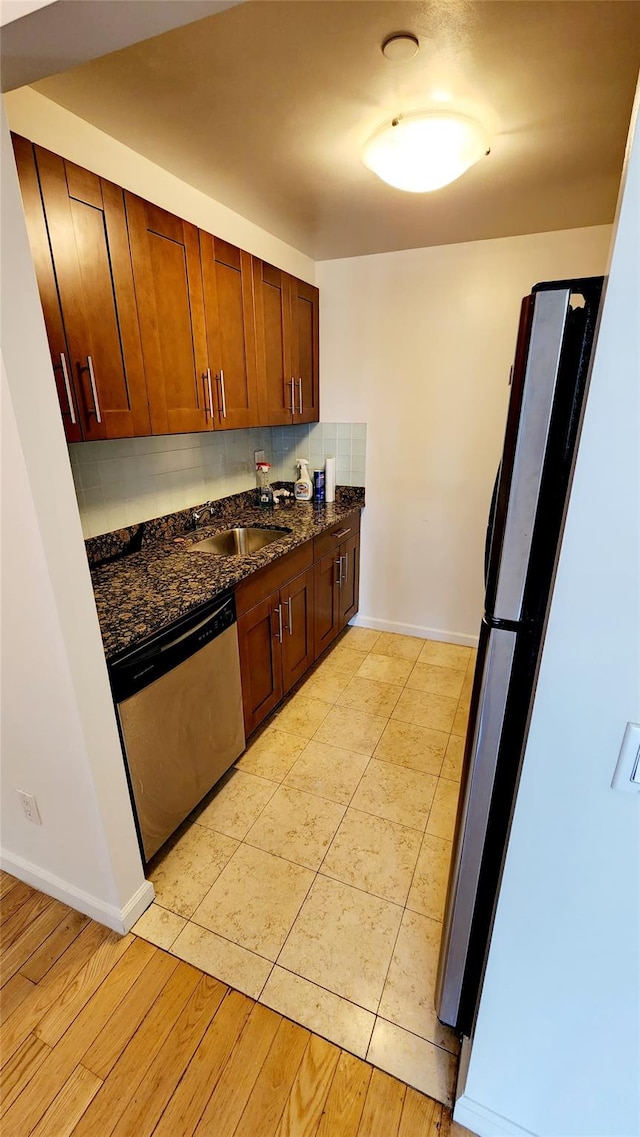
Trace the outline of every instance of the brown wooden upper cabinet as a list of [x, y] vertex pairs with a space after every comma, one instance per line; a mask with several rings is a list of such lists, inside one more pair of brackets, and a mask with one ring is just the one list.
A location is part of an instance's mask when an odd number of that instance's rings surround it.
[[318, 290], [127, 191], [14, 134], [13, 139], [27, 223], [66, 436], [73, 441], [311, 422], [319, 419], [318, 326]]
[[66, 434], [70, 441], [112, 438], [149, 434], [150, 427], [122, 189], [40, 147], [15, 136], [14, 143], [30, 237]]
[[125, 197], [139, 321], [147, 382], [152, 433], [163, 434], [211, 430], [214, 422], [213, 379], [209, 369], [198, 231], [195, 226], [126, 191]]
[[289, 277], [289, 289], [291, 320], [291, 367], [295, 393], [293, 422], [305, 423], [319, 421], [319, 294], [317, 288], [293, 277]]
[[49, 243], [33, 147], [30, 142], [20, 136], [12, 136], [30, 244], [43, 311], [46, 330], [53, 366], [57, 392], [67, 440], [71, 442], [80, 441], [82, 436], [78, 398], [76, 388], [70, 369], [71, 363]]
[[228, 428], [254, 427], [258, 422], [258, 413], [252, 268], [250, 254], [201, 230], [199, 235], [209, 367], [212, 378], [212, 391], [215, 427]]
[[319, 421], [318, 289], [254, 257], [253, 267], [260, 422], [265, 425], [287, 424]]

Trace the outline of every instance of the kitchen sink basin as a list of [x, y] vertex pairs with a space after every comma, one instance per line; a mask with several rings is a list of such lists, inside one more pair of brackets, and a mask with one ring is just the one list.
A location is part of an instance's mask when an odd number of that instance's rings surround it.
[[225, 556], [244, 555], [255, 552], [290, 533], [291, 529], [282, 529], [251, 527], [236, 527], [216, 534], [191, 545], [188, 550], [192, 552], [206, 553]]

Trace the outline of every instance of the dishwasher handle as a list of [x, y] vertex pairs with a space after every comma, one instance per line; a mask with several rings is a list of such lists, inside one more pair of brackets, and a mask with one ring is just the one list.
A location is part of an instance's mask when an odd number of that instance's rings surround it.
[[207, 627], [214, 618], [220, 613], [224, 612], [226, 606], [225, 602], [190, 629], [179, 634], [169, 641], [160, 645], [159, 652], [164, 652], [173, 648], [180, 643], [196, 633], [201, 629]]

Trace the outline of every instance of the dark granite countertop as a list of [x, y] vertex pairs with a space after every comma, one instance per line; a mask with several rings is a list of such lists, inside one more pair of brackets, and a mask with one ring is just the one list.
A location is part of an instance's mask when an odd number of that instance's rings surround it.
[[[351, 512], [364, 507], [364, 490], [339, 486], [334, 504], [317, 506], [310, 503], [295, 502], [269, 511], [256, 505], [254, 490], [214, 502], [215, 517], [195, 530], [189, 529], [191, 509], [88, 540], [86, 544], [106, 659], [111, 660], [176, 620], [328, 528]], [[288, 529], [281, 538], [259, 551], [248, 555], [224, 556], [197, 554], [188, 551], [188, 545], [236, 524]]]

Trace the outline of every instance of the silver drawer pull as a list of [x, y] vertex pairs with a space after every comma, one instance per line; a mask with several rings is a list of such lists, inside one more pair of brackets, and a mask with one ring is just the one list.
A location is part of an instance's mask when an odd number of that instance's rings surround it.
[[342, 585], [342, 557], [339, 557], [335, 564], [338, 569], [338, 579], [334, 582], [340, 589]]
[[73, 402], [67, 366], [65, 355], [61, 351], [60, 356], [60, 364], [62, 371], [65, 389], [68, 403], [70, 417], [72, 425], [76, 425], [76, 419]]
[[344, 571], [343, 582], [346, 583], [348, 582], [348, 555], [346, 554], [340, 557], [340, 561], [344, 560]]
[[213, 421], [214, 415], [213, 398], [212, 394], [211, 371], [209, 367], [203, 377], [206, 381], [209, 399], [208, 406], [206, 403], [206, 394], [205, 397], [205, 415]]
[[276, 609], [273, 610], [278, 617], [278, 630], [276, 633], [276, 637], [278, 642], [282, 643], [283, 639], [283, 627], [282, 608], [282, 604], [279, 604]]
[[302, 415], [303, 413], [303, 401], [302, 380], [301, 376], [298, 380], [298, 394], [299, 410], [299, 414]]
[[288, 633], [291, 637], [293, 634], [292, 603], [292, 599], [290, 595], [285, 602], [287, 606], [288, 615], [287, 626]]
[[96, 421], [99, 425], [102, 422], [99, 403], [95, 377], [92, 357], [88, 354], [87, 359], [87, 363], [89, 374], [94, 404]]
[[333, 537], [337, 539], [341, 539], [351, 532], [351, 528], [346, 528], [332, 534]]

